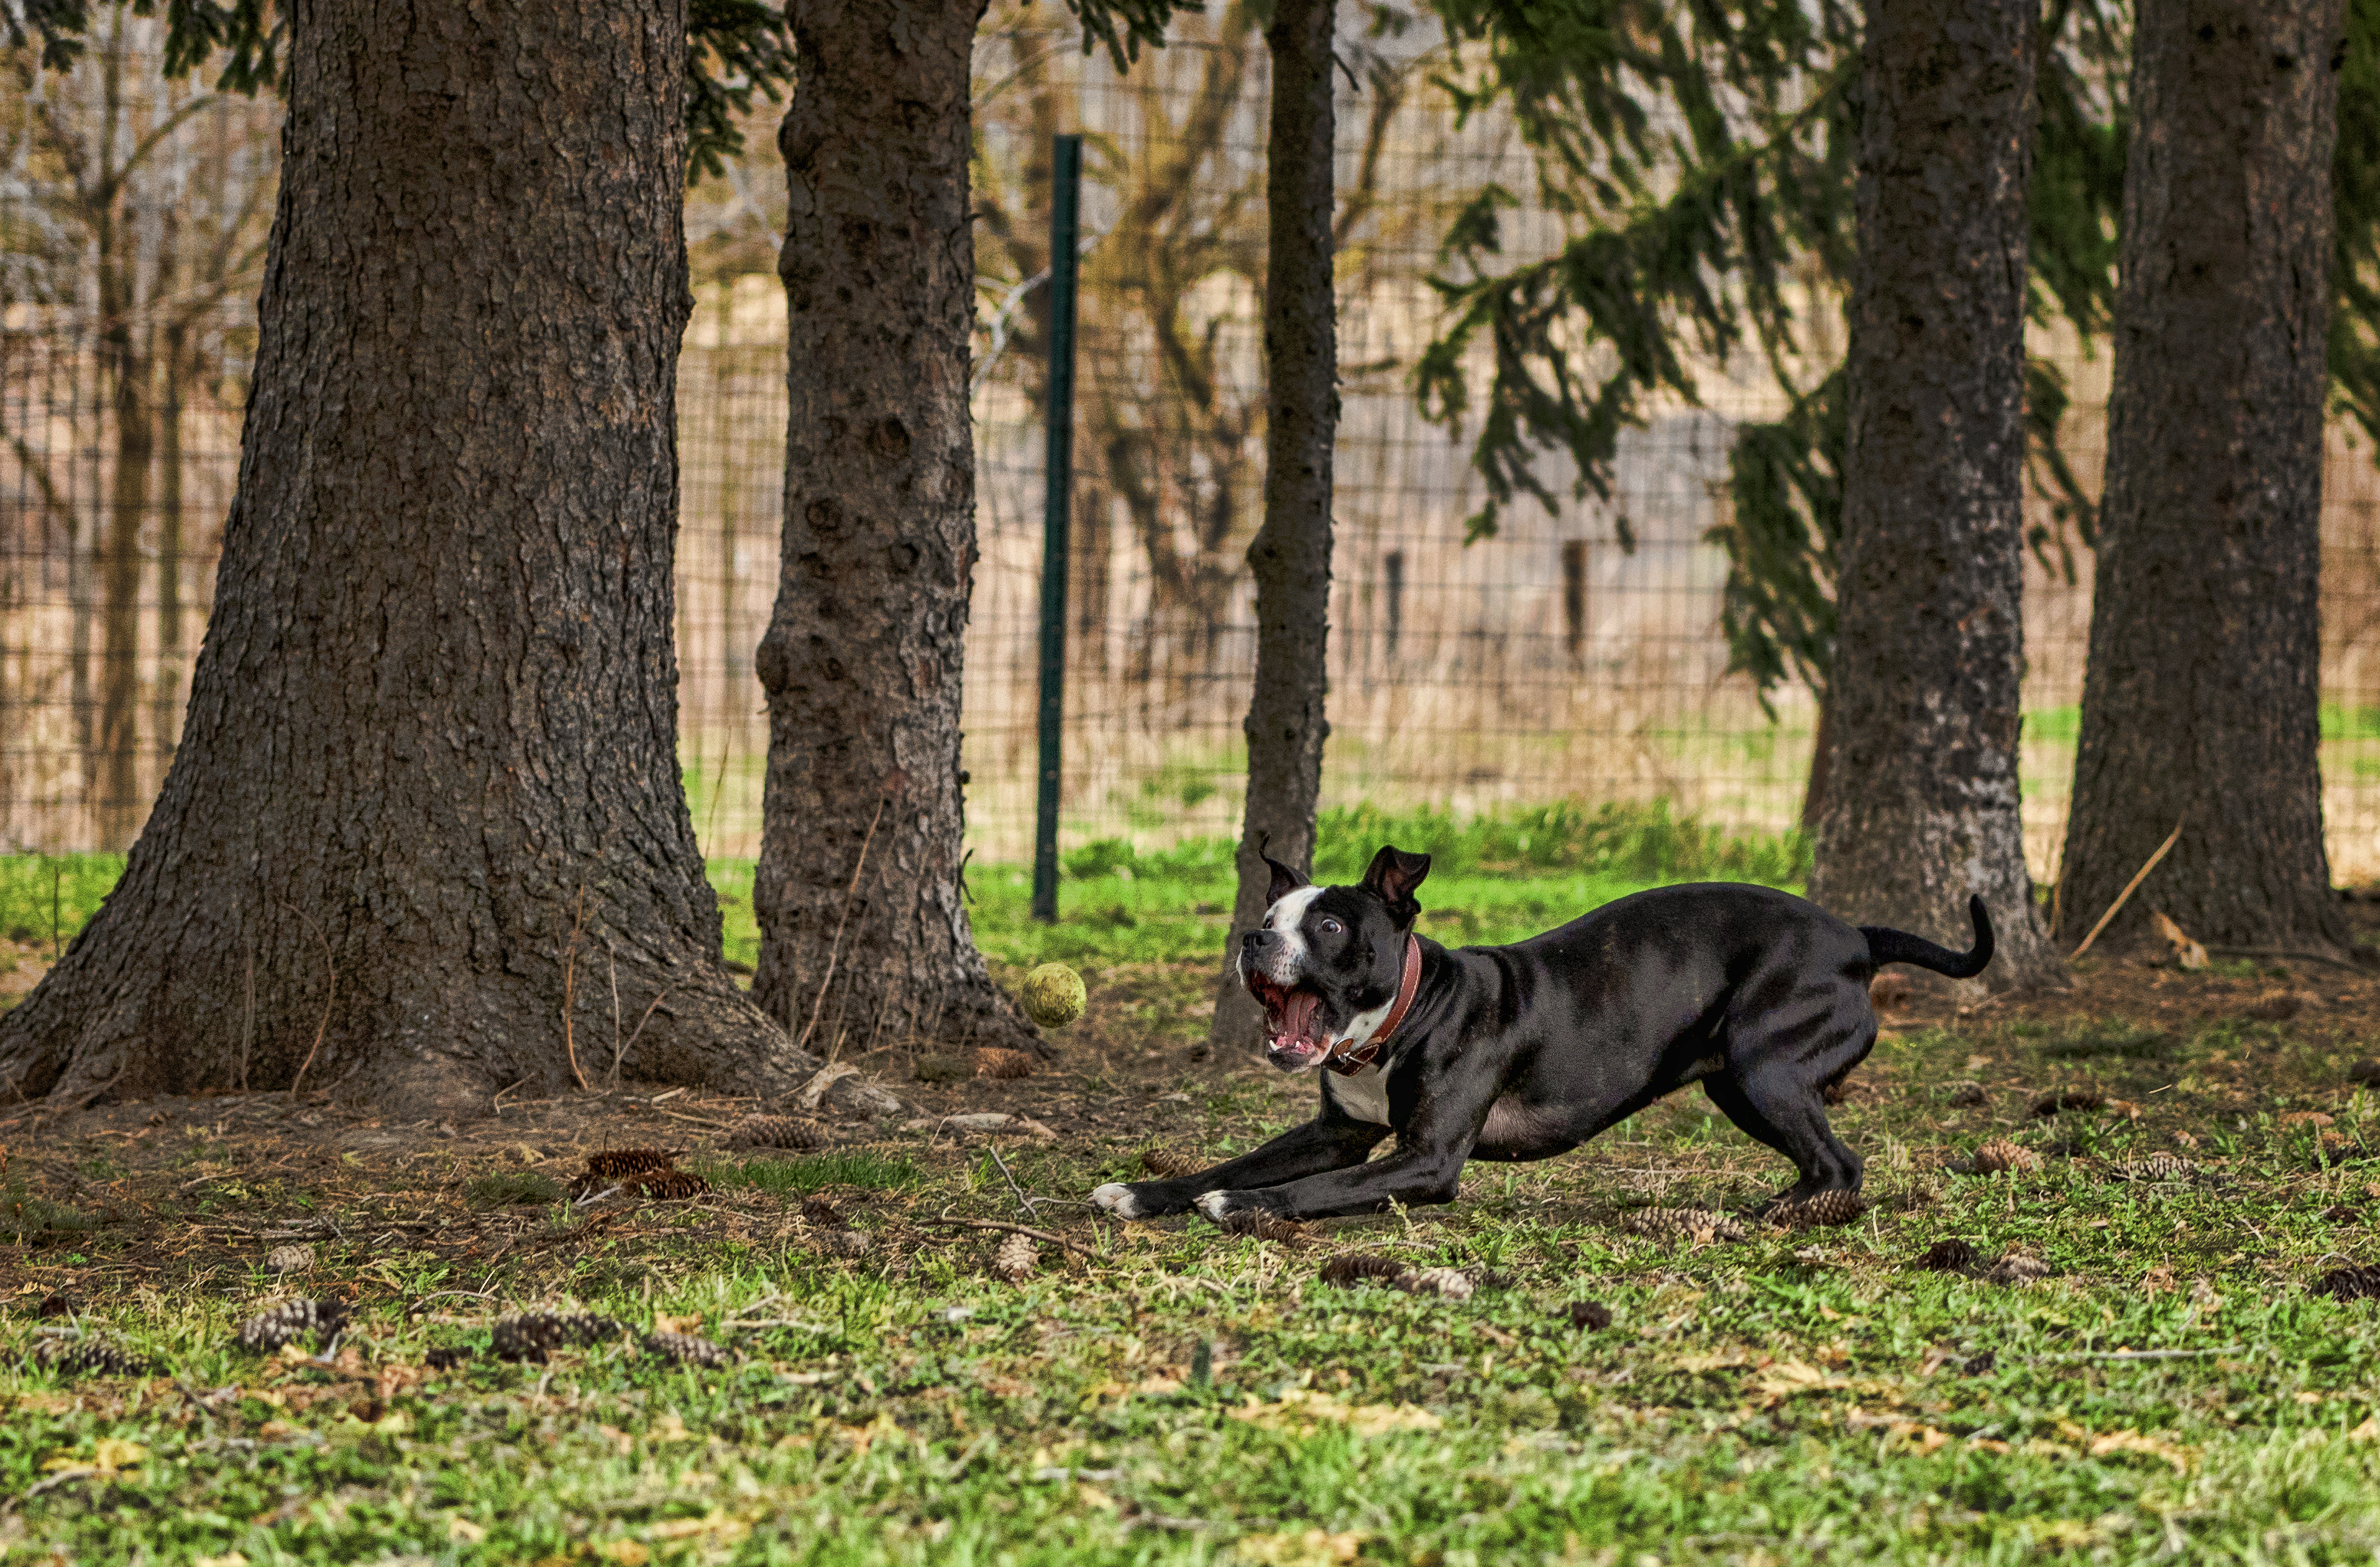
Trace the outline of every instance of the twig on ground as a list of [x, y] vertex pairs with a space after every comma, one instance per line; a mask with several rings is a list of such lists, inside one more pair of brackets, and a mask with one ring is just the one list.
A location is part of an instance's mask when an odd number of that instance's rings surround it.
[[616, 1046], [612, 1073], [612, 1088], [617, 1089], [622, 1060], [625, 1048], [633, 1048], [656, 1009], [676, 985], [676, 982], [673, 982], [656, 994], [641, 1018], [638, 1029], [631, 1033], [625, 1047]]
[[936, 1216], [916, 1219], [915, 1223], [1012, 1233], [1052, 1244], [1093, 1260], [1099, 1260], [1097, 1252], [1077, 1243], [1045, 1230], [1003, 1222]]
[[2090, 948], [2096, 938], [2125, 905], [2132, 894], [2178, 841], [2186, 819], [2186, 814], [2178, 821], [2172, 832], [2128, 883], [2070, 957], [2070, 961], [2081, 958]]
[[1037, 1219], [1036, 1199], [1026, 1195], [1001, 1154], [995, 1143], [987, 1143], [987, 1149], [1027, 1219]]

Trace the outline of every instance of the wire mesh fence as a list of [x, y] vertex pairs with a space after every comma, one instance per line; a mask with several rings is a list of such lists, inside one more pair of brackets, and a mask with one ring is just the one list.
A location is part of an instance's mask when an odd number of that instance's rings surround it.
[[[1024, 860], [1033, 831], [1050, 137], [1080, 130], [1087, 141], [1062, 832], [1067, 846], [1123, 838], [1144, 848], [1237, 830], [1255, 629], [1245, 549], [1261, 517], [1265, 47], [1245, 8], [1221, 6], [1123, 76], [1030, 8], [997, 7], [980, 36], [976, 87], [979, 328], [975, 379], [979, 541], [965, 667], [969, 836], [981, 861]], [[1807, 692], [1775, 693], [1773, 715], [1729, 662], [1718, 619], [1725, 560], [1704, 536], [1719, 518], [1734, 422], [1779, 413], [1776, 390], [1750, 367], [1710, 367], [1702, 406], [1664, 406], [1621, 441], [1610, 497], [1510, 510], [1496, 537], [1463, 542], [1481, 497], [1463, 435], [1420, 418], [1410, 375], [1439, 319], [1431, 279], [1451, 212], [1491, 181], [1515, 196], [1502, 235], [1515, 259], [1558, 245], [1563, 220], [1536, 201], [1528, 151], [1492, 114], [1460, 119], [1435, 78], [1448, 63], [1424, 28], [1354, 46], [1341, 90], [1338, 247], [1342, 411], [1338, 451], [1325, 804], [1479, 811], [1557, 802], [1659, 801], [1729, 827], [1782, 832], [1797, 821], [1815, 727]], [[0, 850], [120, 850], [136, 832], [170, 757], [233, 482], [277, 138], [276, 109], [161, 81], [148, 23], [123, 17], [112, 46], [0, 110]], [[772, 271], [783, 186], [768, 123], [756, 118], [746, 156], [688, 197], [698, 303], [678, 368], [682, 501], [677, 587], [683, 761], [697, 834], [716, 858], [757, 852], [767, 729], [751, 660], [775, 597], [785, 432], [783, 296]], [[2333, 867], [2344, 879], [2380, 874], [2380, 701], [2370, 659], [2380, 621], [2380, 472], [2340, 433], [2325, 465], [2324, 770]], [[2070, 580], [2041, 560], [2027, 562], [2024, 778], [2028, 849], [2037, 876], [2053, 874], [2072, 761], [2090, 601], [2087, 551]], [[2088, 482], [2102, 465], [2106, 353], [2044, 339], [2076, 392], [2065, 445]], [[1549, 456], [1540, 476], [1564, 497], [1573, 476]]]

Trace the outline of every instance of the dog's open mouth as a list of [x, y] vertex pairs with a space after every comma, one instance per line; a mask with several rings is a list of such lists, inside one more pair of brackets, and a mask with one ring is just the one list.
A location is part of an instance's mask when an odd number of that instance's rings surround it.
[[1329, 1048], [1318, 1017], [1322, 998], [1313, 992], [1283, 985], [1258, 971], [1245, 974], [1245, 982], [1251, 994], [1263, 1006], [1266, 1013], [1266, 1045], [1269, 1057], [1276, 1065], [1293, 1070], [1307, 1065]]

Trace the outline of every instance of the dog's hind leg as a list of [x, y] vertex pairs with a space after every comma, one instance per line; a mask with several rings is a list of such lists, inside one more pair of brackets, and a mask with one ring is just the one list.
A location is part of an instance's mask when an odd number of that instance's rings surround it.
[[1831, 1131], [1823, 1099], [1823, 1086], [1848, 1072], [1872, 1047], [1875, 1027], [1872, 1019], [1839, 1030], [1837, 1038], [1814, 1047], [1784, 1037], [1768, 1041], [1738, 1037], [1728, 1071], [1704, 1081], [1708, 1096], [1746, 1134], [1785, 1154], [1794, 1164], [1801, 1179], [1778, 1200], [1800, 1202], [1823, 1191], [1858, 1191], [1863, 1176], [1863, 1161]]

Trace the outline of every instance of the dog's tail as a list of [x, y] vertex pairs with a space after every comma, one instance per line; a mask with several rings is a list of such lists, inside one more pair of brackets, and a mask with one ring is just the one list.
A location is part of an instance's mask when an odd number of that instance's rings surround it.
[[1887, 927], [1861, 927], [1875, 966], [1897, 962], [1914, 965], [1960, 980], [1980, 975], [1995, 953], [1995, 935], [1985, 904], [1980, 896], [1970, 896], [1969, 910], [1975, 937], [1974, 946], [1962, 955], [1912, 934]]

